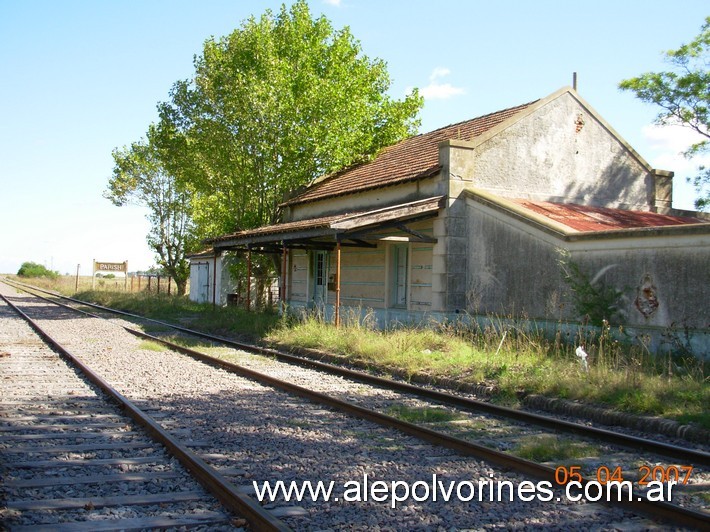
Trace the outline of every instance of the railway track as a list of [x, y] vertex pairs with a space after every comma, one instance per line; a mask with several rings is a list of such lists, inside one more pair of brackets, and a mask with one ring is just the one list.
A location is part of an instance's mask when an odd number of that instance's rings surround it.
[[[3, 296], [0, 311], [3, 335], [0, 339], [1, 396], [0, 405], [0, 464], [2, 468], [2, 509], [0, 513], [4, 526], [14, 531], [62, 531], [128, 530], [198, 528], [205, 530], [234, 530], [248, 522], [232, 514], [233, 510], [244, 510], [245, 502], [218, 490], [220, 479], [206, 468], [203, 472], [189, 460], [190, 448], [198, 448], [202, 443], [193, 441], [178, 442], [170, 437], [150, 435], [153, 421], [48, 336], [13, 318], [13, 311], [27, 317]], [[276, 519], [257, 508], [250, 516], [250, 523], [271, 529], [288, 529]], [[202, 483], [222, 499], [221, 503], [195, 479], [198, 474]], [[182, 450], [182, 460], [176, 459], [176, 450]], [[64, 360], [51, 348], [61, 350]]]
[[[448, 433], [404, 422], [396, 417], [361, 406], [345, 400], [331, 397], [323, 393], [307, 389], [291, 383], [284, 383], [276, 377], [264, 375], [224, 361], [217, 361], [213, 358], [205, 359], [203, 354], [173, 345], [170, 347], [229, 370], [278, 388], [344, 411], [401, 431], [468, 456], [482, 457], [490, 462], [506, 468], [514, 468], [536, 478], [554, 479], [554, 475], [560, 475], [560, 469], [519, 459], [488, 446], [478, 444], [459, 436], [471, 430], [456, 431], [448, 427]], [[661, 517], [678, 525], [700, 528], [708, 523], [707, 513], [695, 510], [682, 509], [669, 504], [648, 502], [640, 491], [633, 496], [642, 499], [629, 502], [623, 505], [635, 512], [641, 512], [657, 517]], [[692, 460], [696, 464], [707, 464], [707, 454], [699, 452], [684, 454], [682, 449], [662, 443], [654, 452], [661, 452], [678, 460]], [[415, 393], [419, 396], [414, 401], [430, 400], [432, 391], [424, 390], [413, 390], [406, 385], [396, 391], [393, 399], [389, 400], [389, 404], [400, 404], [413, 401], [398, 395], [404, 390], [409, 394]], [[435, 396], [439, 404], [447, 404], [447, 408], [455, 407], [461, 410], [471, 410], [471, 405], [462, 403], [462, 398], [452, 400], [443, 396]], [[625, 445], [639, 445], [649, 446], [647, 442], [627, 439]], [[537, 419], [537, 425], [545, 425], [549, 430], [553, 422], [548, 420]], [[572, 431], [576, 434], [580, 432], [579, 427], [565, 426], [562, 430]], [[610, 455], [606, 463], [616, 459], [615, 455]], [[696, 473], [702, 474], [702, 467], [696, 467]], [[378, 387], [390, 384], [377, 381]], [[659, 464], [655, 456], [650, 464]], [[671, 463], [664, 471], [677, 466]], [[570, 469], [564, 465], [564, 472], [569, 473]], [[603, 433], [596, 433], [595, 437], [600, 438]], [[597, 473], [602, 470], [598, 464], [596, 468]], [[625, 471], [634, 467], [624, 466]], [[496, 416], [502, 416], [501, 412], [496, 412]], [[485, 423], [490, 424], [490, 417]], [[686, 463], [681, 461], [679, 465]]]
[[[86, 302], [20, 283], [12, 282], [17, 288], [46, 294], [82, 307], [89, 307], [97, 311], [167, 328], [181, 334], [200, 338], [238, 350], [275, 359], [287, 363], [305, 367], [393, 390], [414, 395], [443, 404], [486, 413], [552, 429], [557, 431], [600, 439], [609, 443], [623, 445], [673, 458], [693, 461], [699, 465], [710, 466], [710, 454], [704, 450], [696, 453], [686, 445], [673, 444], [578, 423], [570, 422], [557, 418], [506, 407], [447, 392], [380, 377], [360, 371], [299, 356], [269, 348], [218, 336], [166, 322], [144, 317], [139, 315]], [[67, 307], [92, 315], [92, 314], [67, 304]], [[140, 334], [140, 332], [127, 326], [127, 330]], [[710, 443], [706, 441], [705, 450]]]

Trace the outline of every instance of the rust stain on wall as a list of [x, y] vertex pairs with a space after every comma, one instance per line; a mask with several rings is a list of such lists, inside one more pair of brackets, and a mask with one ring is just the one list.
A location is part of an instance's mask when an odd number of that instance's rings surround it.
[[635, 304], [640, 313], [646, 318], [650, 317], [659, 307], [659, 302], [656, 293], [657, 288], [654, 284], [650, 274], [645, 274], [637, 290], [637, 297], [635, 301]]

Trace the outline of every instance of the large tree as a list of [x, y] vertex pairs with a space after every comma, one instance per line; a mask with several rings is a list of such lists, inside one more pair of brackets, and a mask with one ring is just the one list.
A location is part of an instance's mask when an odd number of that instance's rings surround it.
[[162, 131], [169, 131], [162, 147], [167, 156], [165, 162], [174, 175], [193, 190], [194, 219], [204, 237], [276, 222], [280, 219], [278, 204], [289, 194], [318, 177], [372, 157], [380, 149], [414, 133], [419, 124], [416, 118], [424, 100], [415, 91], [401, 100], [395, 100], [386, 95], [391, 83], [384, 61], [367, 58], [347, 27], [336, 32], [325, 17], [313, 18], [305, 1], [299, 0], [289, 8], [284, 5], [276, 16], [270, 10], [259, 18], [250, 18], [227, 37], [206, 40], [201, 56], [195, 58], [195, 73], [192, 79], [178, 82], [172, 88], [170, 101], [159, 105]]
[[[709, 122], [710, 92], [710, 17], [707, 17], [699, 35], [690, 43], [665, 53], [665, 60], [673, 67], [671, 71], [643, 74], [637, 77], [621, 81], [619, 87], [623, 90], [631, 90], [642, 101], [659, 105], [662, 109], [655, 121], [661, 125], [680, 124], [690, 128], [701, 135], [703, 139], [693, 145], [684, 153], [686, 157], [691, 158], [701, 154], [710, 152], [710, 126]], [[699, 196], [695, 202], [698, 209], [710, 208], [710, 169], [700, 166], [698, 175], [692, 179]]]
[[150, 223], [150, 231], [147, 237], [148, 244], [156, 252], [158, 265], [175, 281], [178, 295], [185, 295], [189, 275], [189, 264], [185, 254], [193, 250], [197, 244], [190, 215], [191, 211], [190, 192], [176, 182], [175, 178], [164, 166], [154, 140], [158, 135], [158, 129], [154, 126], [150, 126], [147, 139], [132, 143], [129, 147], [113, 150], [113, 155], [115, 166], [104, 195], [116, 205], [137, 204], [148, 208], [147, 216]]

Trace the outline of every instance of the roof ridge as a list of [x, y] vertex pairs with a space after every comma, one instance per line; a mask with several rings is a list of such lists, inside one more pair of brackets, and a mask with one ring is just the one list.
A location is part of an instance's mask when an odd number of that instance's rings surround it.
[[[391, 185], [408, 181], [431, 177], [433, 169], [439, 167], [434, 158], [436, 154], [432, 155], [439, 143], [445, 140], [455, 140], [453, 131], [458, 127], [466, 129], [464, 139], [459, 135], [459, 140], [470, 140], [482, 134], [520, 112], [542, 100], [538, 99], [530, 102], [517, 105], [437, 128], [433, 130], [408, 137], [385, 147], [368, 160], [358, 162], [329, 174], [321, 176], [283, 202], [281, 206], [294, 205]], [[346, 177], [342, 184], [339, 179]]]
[[457, 122], [444, 126], [438, 128], [425, 133], [418, 134], [407, 138], [414, 138], [418, 136], [424, 136], [457, 126], [501, 114], [515, 110], [521, 110], [530, 106], [540, 101], [540, 98], [526, 103], [506, 108], [465, 120]]

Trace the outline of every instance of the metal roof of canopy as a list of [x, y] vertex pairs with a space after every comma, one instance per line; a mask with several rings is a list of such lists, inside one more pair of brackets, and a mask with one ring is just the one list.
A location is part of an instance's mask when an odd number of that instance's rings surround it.
[[205, 243], [212, 245], [215, 251], [253, 249], [268, 252], [282, 251], [283, 247], [293, 248], [332, 249], [339, 241], [343, 246], [376, 247], [375, 241], [384, 238], [377, 232], [387, 229], [395, 228], [407, 234], [410, 240], [422, 242], [437, 242], [435, 239], [410, 228], [406, 225], [422, 219], [435, 217], [444, 203], [444, 196], [436, 196], [425, 199], [378, 209], [361, 212], [340, 214], [276, 224], [238, 232], [205, 240]]

